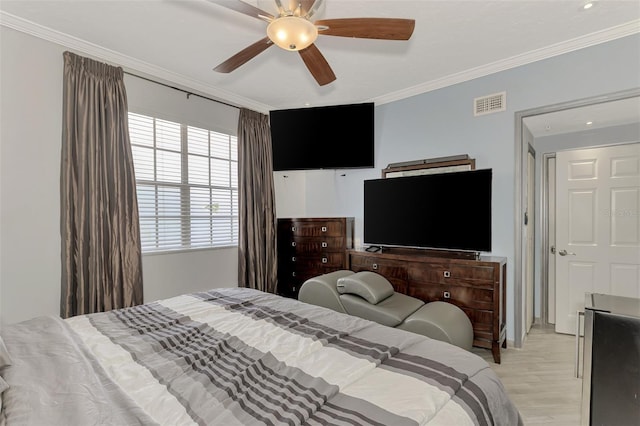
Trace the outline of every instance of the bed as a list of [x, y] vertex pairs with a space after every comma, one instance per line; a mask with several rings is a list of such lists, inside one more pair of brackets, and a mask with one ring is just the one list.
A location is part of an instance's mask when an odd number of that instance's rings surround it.
[[70, 318], [42, 317], [3, 327], [4, 354], [0, 354], [2, 421], [8, 425], [259, 425], [418, 425], [522, 425], [520, 416], [496, 375], [482, 358], [450, 344], [294, 300], [250, 289], [228, 288], [188, 294], [125, 309]]

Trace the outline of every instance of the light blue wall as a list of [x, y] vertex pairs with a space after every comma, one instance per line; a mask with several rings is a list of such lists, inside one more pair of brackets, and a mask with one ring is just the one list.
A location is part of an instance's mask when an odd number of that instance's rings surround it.
[[[493, 192], [493, 255], [508, 257], [507, 288], [507, 331], [509, 340], [514, 340], [514, 290], [515, 174], [515, 112], [640, 87], [640, 35], [634, 35], [491, 75], [376, 107], [376, 168], [356, 171], [320, 171], [296, 174], [293, 178], [305, 181], [306, 216], [356, 216], [356, 242], [361, 241], [363, 209], [363, 180], [380, 177], [380, 170], [390, 163], [426, 158], [465, 154], [476, 159], [476, 168], [492, 168], [494, 177]], [[478, 117], [473, 116], [473, 98], [506, 91], [506, 111]], [[286, 205], [286, 200], [296, 194], [278, 192], [276, 196], [277, 205]], [[282, 173], [275, 173], [276, 181], [282, 178]], [[277, 215], [286, 216], [285, 210]]]

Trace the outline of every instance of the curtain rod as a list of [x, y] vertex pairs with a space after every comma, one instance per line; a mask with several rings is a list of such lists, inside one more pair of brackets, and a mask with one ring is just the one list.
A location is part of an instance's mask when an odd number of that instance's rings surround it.
[[218, 103], [235, 108], [240, 109], [241, 107], [234, 105], [215, 99], [211, 98], [195, 93], [164, 83], [145, 77], [123, 70], [123, 73], [132, 76], [154, 83], [160, 85], [182, 92], [187, 94], [187, 100], [191, 96], [195, 96], [211, 101]]

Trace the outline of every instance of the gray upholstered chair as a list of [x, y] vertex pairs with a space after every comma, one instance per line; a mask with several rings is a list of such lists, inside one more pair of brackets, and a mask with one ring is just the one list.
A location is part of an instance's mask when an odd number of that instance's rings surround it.
[[471, 322], [465, 313], [458, 307], [449, 303], [436, 301], [425, 304], [422, 300], [394, 291], [393, 287], [385, 277], [374, 272], [366, 271], [355, 273], [348, 270], [340, 270], [309, 279], [300, 288], [298, 299], [304, 302], [328, 308], [335, 311], [361, 317], [387, 326], [399, 328], [453, 344], [467, 350], [471, 349], [473, 341], [473, 330]]

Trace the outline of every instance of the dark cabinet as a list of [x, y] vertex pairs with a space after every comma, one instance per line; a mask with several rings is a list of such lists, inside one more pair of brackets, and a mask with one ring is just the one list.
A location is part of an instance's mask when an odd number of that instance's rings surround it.
[[278, 294], [296, 299], [300, 286], [308, 279], [315, 276], [341, 269], [347, 269], [347, 249], [353, 248], [354, 218], [350, 217], [338, 217], [334, 218], [284, 218], [278, 219], [277, 249], [278, 255]]
[[443, 301], [455, 304], [465, 312], [471, 321], [474, 332], [474, 346], [491, 349], [495, 362], [500, 364], [500, 347], [506, 347], [506, 258], [482, 256], [478, 259], [433, 257], [420, 250], [394, 252], [392, 249], [386, 252], [369, 252], [357, 250], [349, 250], [349, 269], [357, 272], [365, 270], [376, 272], [386, 277], [397, 291], [420, 299], [426, 302]]
[[584, 351], [581, 425], [602, 425], [607, 426], [640, 425], [640, 299], [602, 294], [585, 293]]

